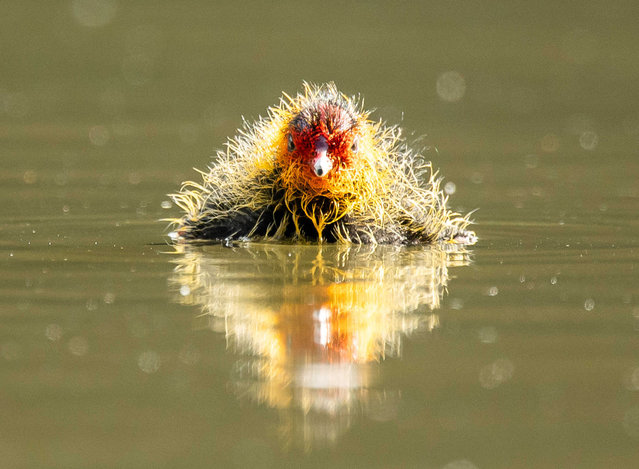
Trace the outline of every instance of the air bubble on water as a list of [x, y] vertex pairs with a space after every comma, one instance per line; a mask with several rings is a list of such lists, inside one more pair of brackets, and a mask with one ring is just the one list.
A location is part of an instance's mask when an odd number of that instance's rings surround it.
[[160, 206], [164, 209], [170, 209], [172, 206], [171, 202], [169, 200], [165, 200], [161, 202]]
[[593, 310], [595, 306], [595, 302], [594, 299], [590, 298], [589, 298], [585, 300], [584, 305], [584, 309], [587, 311], [591, 311]]
[[191, 292], [191, 290], [189, 286], [187, 285], [182, 285], [179, 291], [182, 296], [188, 296]]
[[492, 286], [486, 290], [486, 295], [489, 296], [493, 297], [498, 295], [499, 291], [498, 287], [496, 286]]
[[554, 276], [550, 278], [550, 283], [553, 285], [557, 284], [558, 279], [556, 278], [558, 277]]

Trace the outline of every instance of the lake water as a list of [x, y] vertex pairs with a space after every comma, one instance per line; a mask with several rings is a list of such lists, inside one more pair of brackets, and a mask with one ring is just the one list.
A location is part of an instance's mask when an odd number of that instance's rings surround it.
[[[573, 5], [446, 2], [445, 6], [373, 2], [245, 6], [199, 2], [126, 3], [113, 0], [78, 0], [54, 3], [6, 2], [0, 20], [0, 197], [0, 277], [0, 445], [3, 467], [386, 467], [466, 469], [504, 467], [636, 467], [639, 462], [639, 55], [638, 10], [632, 2], [582, 2]], [[335, 81], [346, 93], [362, 93], [375, 116], [401, 125], [442, 171], [453, 209], [472, 211], [479, 243], [468, 249], [270, 245], [175, 247], [168, 244], [166, 218], [180, 214], [166, 196], [206, 164], [245, 118], [255, 119], [284, 92], [295, 93], [304, 81]]]

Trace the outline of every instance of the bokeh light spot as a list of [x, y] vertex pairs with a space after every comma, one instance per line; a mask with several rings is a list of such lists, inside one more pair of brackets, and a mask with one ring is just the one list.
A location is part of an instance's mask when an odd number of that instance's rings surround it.
[[444, 466], [443, 467], [442, 469], [478, 469], [478, 468], [475, 464], [470, 461], [466, 459], [459, 459], [461, 460], [457, 460], [450, 462]]
[[147, 374], [151, 374], [156, 372], [160, 369], [161, 363], [160, 357], [156, 352], [152, 351], [146, 351], [141, 353], [138, 357], [137, 363], [140, 370]]
[[117, 2], [114, 0], [73, 0], [71, 5], [74, 18], [82, 25], [88, 27], [99, 27], [104, 26], [111, 22], [115, 16], [117, 11]]
[[57, 324], [49, 324], [45, 329], [45, 335], [49, 341], [56, 341], [60, 340], [63, 334], [63, 330], [61, 326]]
[[90, 128], [89, 133], [89, 139], [92, 144], [96, 146], [104, 146], [110, 139], [110, 133], [107, 127], [101, 125], [97, 125]]
[[580, 146], [584, 149], [590, 151], [594, 150], [598, 144], [598, 135], [593, 131], [585, 131], [580, 134], [579, 139]]
[[451, 195], [455, 193], [456, 191], [456, 185], [454, 182], [450, 181], [446, 183], [444, 187], [444, 190], [447, 195]]
[[24, 172], [23, 177], [23, 181], [27, 184], [33, 184], [37, 182], [38, 177], [36, 172], [32, 170], [28, 170]]
[[491, 326], [487, 326], [479, 329], [478, 334], [480, 342], [486, 344], [491, 344], [497, 342], [498, 334], [496, 328]]
[[510, 379], [514, 372], [514, 365], [509, 359], [498, 359], [492, 363], [483, 367], [480, 371], [479, 380], [481, 386], [486, 389], [494, 389]]
[[79, 336], [75, 336], [70, 339], [67, 345], [68, 349], [70, 353], [76, 356], [84, 356], [88, 352], [89, 346], [88, 341], [83, 337]]
[[466, 90], [466, 83], [464, 77], [459, 72], [453, 71], [448, 71], [439, 75], [436, 82], [436, 90], [438, 95], [443, 101], [450, 102], [458, 102], [464, 97]]
[[623, 427], [626, 433], [630, 436], [634, 438], [639, 438], [639, 407], [632, 407], [625, 412], [623, 419]]

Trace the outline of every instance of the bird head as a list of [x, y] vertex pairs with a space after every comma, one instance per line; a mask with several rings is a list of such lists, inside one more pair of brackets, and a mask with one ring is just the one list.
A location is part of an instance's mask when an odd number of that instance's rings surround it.
[[356, 163], [359, 150], [359, 121], [348, 102], [328, 99], [320, 96], [310, 101], [295, 114], [291, 118], [285, 130], [283, 146], [283, 159], [290, 165], [296, 166], [299, 172], [299, 176], [306, 180], [311, 186], [325, 186], [338, 179], [341, 172], [350, 169]]

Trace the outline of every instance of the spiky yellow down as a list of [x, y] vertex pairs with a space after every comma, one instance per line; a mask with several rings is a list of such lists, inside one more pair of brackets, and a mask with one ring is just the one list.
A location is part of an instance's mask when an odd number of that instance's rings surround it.
[[[475, 243], [474, 233], [465, 230], [469, 219], [447, 209], [445, 196], [439, 187], [439, 179], [429, 163], [404, 145], [400, 129], [369, 120], [369, 115], [356, 100], [339, 92], [333, 82], [319, 86], [304, 83], [304, 91], [293, 98], [285, 94], [278, 105], [269, 109], [267, 116], [252, 124], [245, 124], [236, 137], [229, 139], [225, 151], [219, 151], [217, 161], [203, 175], [203, 183], [186, 182], [172, 198], [187, 214], [177, 222], [177, 238], [188, 240], [266, 240], [333, 241], [351, 243], [411, 243], [447, 241], [469, 244]], [[290, 133], [301, 116], [313, 115], [317, 118], [325, 108], [336, 109], [349, 117], [349, 132], [358, 139], [357, 155], [344, 161], [336, 159], [335, 166], [326, 177], [316, 177], [308, 163], [291, 155]], [[328, 118], [328, 128], [336, 123]]]

